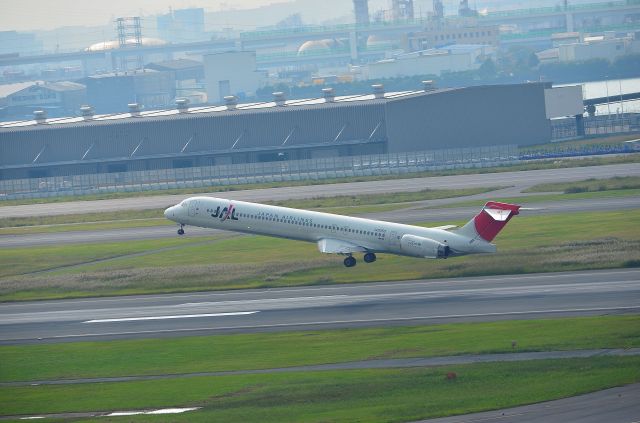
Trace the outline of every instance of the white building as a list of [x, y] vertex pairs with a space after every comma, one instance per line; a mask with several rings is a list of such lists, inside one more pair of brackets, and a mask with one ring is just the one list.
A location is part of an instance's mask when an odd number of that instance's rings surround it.
[[379, 79], [418, 75], [441, 75], [441, 73], [473, 70], [477, 69], [489, 58], [495, 59], [495, 50], [492, 46], [484, 45], [473, 45], [457, 44], [435, 49], [426, 50], [403, 54], [368, 65], [362, 74], [365, 79]]
[[250, 52], [229, 52], [212, 54], [208, 54], [203, 56], [205, 80], [208, 102], [213, 103], [223, 101], [224, 97], [229, 95], [244, 96], [253, 96], [264, 80], [264, 72], [257, 70], [256, 59], [256, 53], [252, 51]]
[[614, 37], [606, 35], [605, 36], [585, 37], [584, 41], [576, 43], [560, 44], [558, 47], [558, 57], [560, 62], [584, 61], [592, 59], [605, 59], [612, 61], [621, 56], [640, 53], [640, 41], [637, 36]]

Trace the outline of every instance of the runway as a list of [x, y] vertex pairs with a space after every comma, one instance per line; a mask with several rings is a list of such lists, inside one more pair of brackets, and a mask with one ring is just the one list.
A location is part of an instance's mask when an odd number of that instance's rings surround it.
[[[17, 235], [0, 235], [0, 248], [12, 248], [45, 245], [52, 245], [107, 242], [118, 242], [150, 239], [171, 238], [176, 237], [175, 225], [169, 225], [158, 226], [99, 230], [25, 234]], [[523, 211], [523, 215], [537, 215], [553, 213], [590, 212], [597, 211], [610, 211], [640, 208], [640, 196], [632, 197], [606, 198], [539, 202], [535, 202], [535, 196], [531, 196], [531, 202], [525, 205], [536, 208], [536, 210]], [[421, 222], [445, 222], [464, 221], [471, 218], [479, 211], [479, 207], [452, 207], [437, 209], [429, 209], [424, 205], [398, 210], [364, 214], [359, 216], [365, 218], [411, 224]], [[210, 236], [229, 232], [205, 228], [194, 227], [188, 226], [186, 230], [186, 237], [197, 237]], [[444, 200], [438, 204], [447, 204]], [[482, 194], [488, 198], [490, 194]], [[421, 202], [427, 204], [431, 202]]]
[[640, 415], [640, 384], [635, 384], [623, 386], [563, 399], [524, 406], [443, 418], [426, 420], [416, 423], [557, 423], [568, 423], [572, 422], [589, 423], [637, 423]]
[[[237, 200], [252, 201], [256, 202], [343, 195], [418, 191], [426, 189], [452, 189], [497, 186], [514, 186], [520, 189], [542, 183], [576, 181], [592, 178], [600, 179], [618, 176], [640, 176], [640, 166], [636, 163], [626, 164], [524, 171], [417, 178], [303, 186], [224, 192], [220, 193], [210, 192], [201, 195], [210, 195]], [[147, 197], [135, 197], [120, 199], [38, 204], [0, 207], [0, 218], [38, 216], [104, 212], [137, 209], [157, 209], [176, 204], [183, 199], [197, 194], [182, 194], [180, 195], [162, 195]]]
[[0, 344], [35, 343], [154, 337], [169, 337], [193, 335], [349, 327], [403, 325], [430, 323], [539, 318], [555, 316], [595, 315], [639, 312], [640, 308], [640, 269], [613, 270], [411, 281], [388, 283], [320, 286], [276, 289], [177, 294], [0, 304]]

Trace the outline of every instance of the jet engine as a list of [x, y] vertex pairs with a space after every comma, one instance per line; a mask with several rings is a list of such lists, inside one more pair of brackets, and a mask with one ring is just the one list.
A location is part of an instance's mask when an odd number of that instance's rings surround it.
[[400, 243], [402, 251], [406, 254], [412, 256], [426, 258], [447, 258], [450, 253], [450, 247], [444, 244], [429, 238], [406, 234], [407, 235], [402, 236]]

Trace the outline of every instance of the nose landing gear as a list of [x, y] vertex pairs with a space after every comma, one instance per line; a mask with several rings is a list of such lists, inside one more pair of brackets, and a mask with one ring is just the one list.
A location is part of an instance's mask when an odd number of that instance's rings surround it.
[[182, 228], [184, 228], [184, 224], [180, 224], [179, 226], [180, 226], [178, 230], [177, 231], [178, 235], [184, 235], [185, 233], [184, 229]]

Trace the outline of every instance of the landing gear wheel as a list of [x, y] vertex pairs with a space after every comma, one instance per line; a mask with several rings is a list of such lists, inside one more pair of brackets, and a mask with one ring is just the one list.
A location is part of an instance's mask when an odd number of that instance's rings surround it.
[[363, 258], [366, 263], [371, 263], [376, 261], [376, 255], [373, 253], [366, 253]]
[[184, 235], [185, 233], [185, 232], [183, 228], [184, 225], [181, 224], [180, 227], [177, 232], [179, 236], [180, 235]]
[[344, 259], [344, 265], [347, 267], [352, 267], [356, 265], [356, 260], [354, 257], [350, 256], [349, 256]]

